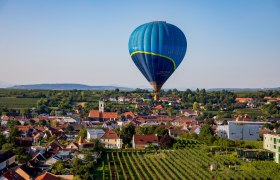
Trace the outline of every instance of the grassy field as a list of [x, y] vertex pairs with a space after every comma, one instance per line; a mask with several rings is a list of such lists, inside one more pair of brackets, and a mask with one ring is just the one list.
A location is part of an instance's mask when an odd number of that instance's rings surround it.
[[1, 97], [0, 100], [0, 107], [15, 108], [27, 108], [36, 107], [36, 104], [39, 99], [37, 98], [13, 98]]
[[[94, 179], [160, 179], [164, 180], [169, 179], [193, 179], [197, 180], [212, 179], [277, 179], [280, 175], [280, 165], [270, 161], [244, 162], [233, 156], [227, 155], [213, 155], [210, 153], [204, 152], [200, 150], [190, 149], [185, 150], [176, 150], [152, 152], [138, 151], [113, 151], [103, 152], [102, 159], [98, 164], [94, 172]], [[211, 171], [209, 167], [211, 163], [217, 165], [217, 169]]]

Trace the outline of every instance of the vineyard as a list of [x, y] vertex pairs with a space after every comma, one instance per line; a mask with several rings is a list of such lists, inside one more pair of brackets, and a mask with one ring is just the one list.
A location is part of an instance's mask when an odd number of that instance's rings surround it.
[[0, 108], [4, 107], [11, 108], [27, 108], [36, 107], [36, 104], [38, 100], [38, 98], [12, 98], [0, 97]]
[[[190, 149], [185, 150], [168, 150], [155, 152], [143, 151], [113, 151], [103, 152], [102, 158], [100, 162], [99, 161], [94, 171], [94, 179], [158, 179], [162, 180], [169, 179], [193, 179], [197, 180], [212, 179], [275, 179], [279, 178], [280, 172], [280, 165], [273, 162], [266, 161], [250, 162], [242, 162], [237, 158], [230, 156], [213, 155], [200, 150]], [[215, 166], [214, 170], [210, 171], [210, 164]]]

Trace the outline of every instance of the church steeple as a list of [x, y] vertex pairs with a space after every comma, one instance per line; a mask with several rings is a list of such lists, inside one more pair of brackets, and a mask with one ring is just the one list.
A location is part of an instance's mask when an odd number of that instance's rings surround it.
[[99, 112], [102, 112], [103, 114], [104, 110], [104, 101], [101, 99], [99, 102]]

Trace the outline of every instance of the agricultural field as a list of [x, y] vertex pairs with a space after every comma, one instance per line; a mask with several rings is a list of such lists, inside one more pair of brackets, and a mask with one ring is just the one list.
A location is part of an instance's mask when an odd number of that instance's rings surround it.
[[37, 98], [18, 98], [10, 97], [12, 98], [8, 97], [0, 97], [0, 108], [6, 107], [9, 108], [29, 108], [36, 107], [36, 104], [39, 99]]
[[[212, 179], [277, 179], [280, 175], [280, 165], [269, 161], [244, 162], [233, 156], [225, 155], [212, 155], [212, 153], [208, 153], [201, 150], [191, 149], [184, 150], [164, 150], [155, 152], [145, 151], [111, 151], [103, 152], [102, 159], [97, 165], [94, 171], [94, 179], [160, 179], [164, 180], [169, 179], [193, 179], [197, 180]], [[218, 167], [212, 171], [211, 171], [209, 167], [213, 164]]]

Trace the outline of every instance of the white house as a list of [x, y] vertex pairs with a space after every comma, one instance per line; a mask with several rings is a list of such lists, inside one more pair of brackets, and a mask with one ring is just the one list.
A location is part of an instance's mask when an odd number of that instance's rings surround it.
[[15, 155], [12, 151], [6, 150], [0, 150], [0, 174], [2, 170], [14, 163], [15, 163]]
[[263, 148], [270, 151], [274, 153], [274, 159], [276, 163], [280, 163], [280, 134], [264, 134], [263, 141]]
[[88, 140], [93, 139], [100, 139], [105, 133], [103, 129], [88, 129], [87, 132], [87, 138]]
[[228, 139], [237, 140], [257, 140], [259, 137], [259, 131], [262, 126], [268, 122], [261, 122], [243, 121], [228, 121], [228, 124], [226, 125], [218, 125], [217, 128], [217, 133], [219, 137], [228, 138]]

